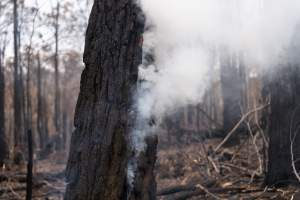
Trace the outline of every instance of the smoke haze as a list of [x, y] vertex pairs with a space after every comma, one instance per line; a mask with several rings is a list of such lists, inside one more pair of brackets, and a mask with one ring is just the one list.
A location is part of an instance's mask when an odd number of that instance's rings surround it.
[[144, 35], [144, 55], [153, 54], [154, 62], [150, 63], [144, 58], [144, 63], [140, 68], [140, 74], [141, 84], [137, 99], [138, 110], [143, 119], [149, 119], [152, 115], [158, 119], [182, 106], [200, 102], [203, 94], [209, 85], [208, 73], [213, 67], [217, 67], [220, 62], [220, 54], [224, 51], [242, 53], [246, 66], [255, 66], [261, 69], [269, 68], [282, 60], [286, 49], [290, 44], [300, 17], [300, 1], [294, 0], [191, 0], [184, 1], [180, 0], [140, 0], [140, 4], [146, 16], [147, 29]]

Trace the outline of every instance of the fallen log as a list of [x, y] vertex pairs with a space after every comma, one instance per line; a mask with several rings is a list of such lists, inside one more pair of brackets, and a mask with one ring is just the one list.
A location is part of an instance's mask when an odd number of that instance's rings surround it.
[[[188, 191], [193, 191], [197, 189], [198, 188], [196, 184], [190, 184], [188, 185], [181, 185], [173, 186], [166, 188], [163, 189], [157, 192], [157, 196], [165, 196], [170, 195], [176, 193]], [[205, 186], [206, 187], [211, 187], [216, 184], [216, 181], [214, 180], [210, 180], [212, 181], [208, 181], [204, 184]]]
[[175, 186], [163, 189], [157, 192], [157, 196], [164, 196], [169, 195], [180, 192], [189, 191], [193, 191], [197, 189], [197, 187], [193, 185], [187, 185], [185, 186]]

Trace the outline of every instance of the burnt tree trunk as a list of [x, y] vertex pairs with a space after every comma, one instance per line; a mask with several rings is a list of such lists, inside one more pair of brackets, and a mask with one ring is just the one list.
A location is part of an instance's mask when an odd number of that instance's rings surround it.
[[155, 199], [155, 183], [153, 175], [153, 169], [155, 161], [156, 139], [147, 139], [147, 149], [138, 156], [136, 175], [133, 185], [129, 184], [127, 169], [129, 160], [134, 157], [129, 140], [129, 135], [134, 123], [130, 113], [133, 102], [132, 98], [135, 91], [138, 77], [138, 66], [142, 60], [142, 52], [141, 39], [144, 27], [144, 20], [140, 10], [133, 0], [120, 0], [116, 1], [106, 0], [95, 0], [90, 17], [88, 29], [86, 35], [86, 43], [84, 57], [85, 68], [82, 74], [80, 91], [75, 114], [75, 130], [72, 136], [69, 158], [67, 166], [67, 180], [68, 184], [65, 196], [65, 200], [88, 200], [92, 199], [107, 200], [116, 200], [139, 199], [148, 200]]
[[26, 185], [26, 200], [30, 200], [32, 199], [33, 175], [33, 142], [32, 131], [30, 130], [29, 129], [27, 134], [28, 146], [28, 159], [27, 168]]
[[4, 65], [2, 60], [4, 59], [4, 54], [5, 48], [0, 47], [0, 168], [4, 163], [5, 159], [8, 157], [8, 148], [6, 140], [5, 127], [5, 78]]
[[[296, 179], [292, 166], [291, 151], [291, 140], [294, 140], [293, 151], [295, 161], [300, 158], [300, 136], [299, 132], [300, 116], [300, 72], [299, 67], [290, 65], [281, 68], [272, 76], [272, 80], [267, 83], [267, 91], [271, 99], [271, 110], [269, 118], [269, 128], [268, 126], [270, 140], [268, 154], [268, 168], [265, 181], [267, 185], [283, 185], [295, 181]], [[296, 171], [299, 171], [300, 167], [299, 162], [295, 162]]]
[[21, 82], [20, 77], [19, 56], [19, 46], [18, 33], [19, 35], [18, 26], [18, 5], [17, 0], [13, 0], [13, 8], [14, 34], [13, 32], [14, 38], [14, 143], [15, 147], [17, 147], [21, 144], [22, 140], [23, 131], [22, 128], [22, 115], [20, 112], [22, 107], [21, 100], [21, 87], [20, 89]]
[[58, 148], [60, 149], [64, 148], [62, 146], [62, 142], [61, 123], [61, 101], [60, 82], [59, 63], [59, 53], [58, 55], [59, 46], [58, 48], [59, 42], [59, 25], [60, 9], [60, 5], [58, 0], [56, 11], [55, 22], [54, 26], [55, 30], [55, 52], [54, 59], [55, 79], [55, 86], [54, 113], [54, 123], [56, 131], [56, 135], [57, 133], [59, 137], [59, 143]]
[[42, 82], [41, 65], [40, 55], [38, 52], [37, 59], [37, 129], [39, 137], [39, 145], [40, 149], [43, 149], [45, 145], [44, 144], [45, 140], [46, 142], [44, 135], [43, 124], [42, 102]]

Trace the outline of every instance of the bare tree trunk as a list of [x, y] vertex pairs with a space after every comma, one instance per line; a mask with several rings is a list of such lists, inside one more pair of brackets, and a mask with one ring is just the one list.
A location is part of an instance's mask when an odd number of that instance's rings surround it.
[[[271, 98], [271, 110], [269, 118], [270, 119], [269, 126], [269, 134], [270, 140], [268, 154], [268, 167], [265, 181], [267, 185], [282, 185], [296, 181], [296, 178], [292, 168], [291, 149], [291, 139], [294, 143], [293, 148], [294, 160], [299, 160], [300, 156], [300, 136], [299, 131], [300, 115], [300, 90], [299, 92], [300, 84], [300, 73], [299, 66], [292, 66], [292, 65], [283, 67], [274, 74], [273, 73], [271, 81], [267, 85], [267, 90]], [[300, 169], [300, 163], [296, 161], [295, 165], [298, 172]]]
[[32, 129], [32, 113], [31, 96], [31, 72], [30, 68], [31, 62], [31, 50], [28, 50], [27, 55], [27, 69], [26, 86], [26, 90], [27, 108], [26, 125], [24, 126], [28, 129], [26, 130]]
[[21, 144], [22, 138], [22, 114], [20, 113], [21, 109], [21, 102], [20, 79], [20, 75], [19, 68], [20, 70], [19, 63], [19, 55], [18, 34], [19, 34], [18, 27], [18, 9], [17, 0], [13, 0], [13, 11], [14, 31], [14, 143], [15, 147], [17, 147]]
[[32, 199], [32, 195], [33, 179], [33, 146], [33, 142], [32, 131], [30, 130], [29, 129], [27, 134], [28, 144], [28, 158], [27, 169], [26, 186], [26, 200], [30, 200]]
[[41, 78], [42, 80], [41, 73], [41, 66], [40, 55], [38, 52], [37, 59], [38, 62], [37, 67], [37, 129], [39, 137], [39, 143], [40, 149], [43, 149], [44, 147], [44, 143], [45, 139], [44, 137], [43, 122], [42, 117], [43, 119], [42, 106], [42, 83]]
[[57, 6], [55, 22], [55, 55], [54, 59], [55, 75], [55, 102], [54, 118], [56, 133], [59, 137], [60, 138], [59, 143], [60, 141], [59, 148], [63, 148], [61, 146], [62, 141], [61, 124], [61, 110], [60, 87], [59, 68], [59, 57], [58, 52], [59, 46], [58, 48], [59, 32], [59, 21], [60, 9], [60, 5], [58, 1]]
[[62, 87], [62, 100], [61, 98], [62, 106], [61, 110], [62, 114], [62, 122], [61, 126], [62, 138], [62, 148], [65, 149], [66, 149], [67, 141], [67, 136], [68, 132], [67, 128], [68, 124], [68, 112], [67, 107], [68, 109], [68, 102], [69, 104], [67, 97], [66, 99], [67, 90], [66, 88], [68, 77], [64, 76], [63, 78]]
[[6, 139], [5, 128], [5, 79], [4, 64], [5, 46], [7, 44], [4, 44], [4, 48], [0, 47], [0, 168], [4, 163], [5, 159], [8, 158], [8, 148]]
[[133, 102], [133, 95], [135, 91], [138, 77], [138, 66], [142, 60], [142, 47], [139, 43], [144, 27], [144, 21], [140, 10], [133, 0], [121, 0], [117, 1], [105, 0], [95, 0], [90, 17], [86, 38], [84, 61], [86, 66], [81, 76], [81, 87], [75, 114], [75, 130], [72, 136], [69, 158], [67, 166], [67, 186], [65, 200], [90, 200], [94, 199], [109, 200], [150, 200], [155, 199], [155, 183], [153, 172], [156, 154], [156, 138], [146, 139], [147, 149], [138, 156], [136, 175], [132, 186], [128, 178], [128, 161], [133, 155], [129, 141], [130, 130], [134, 124], [130, 113]]
[[32, 55], [32, 42], [35, 31], [35, 22], [37, 14], [37, 12], [36, 12], [32, 22], [32, 29], [30, 37], [30, 41], [29, 45], [27, 49], [27, 72], [26, 85], [26, 89], [27, 107], [26, 126], [27, 130], [25, 131], [32, 130], [32, 111], [31, 92], [31, 73]]

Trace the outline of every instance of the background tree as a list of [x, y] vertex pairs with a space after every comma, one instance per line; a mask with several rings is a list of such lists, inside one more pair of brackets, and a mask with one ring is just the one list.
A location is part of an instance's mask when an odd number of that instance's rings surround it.
[[[5, 112], [5, 81], [4, 62], [5, 54], [7, 42], [7, 33], [4, 33], [0, 39], [0, 165], [1, 167], [4, 163], [5, 159], [9, 158], [8, 157], [8, 148], [6, 138], [5, 118], [6, 117]], [[2, 9], [1, 5], [0, 4], [0, 13]]]
[[21, 111], [22, 107], [22, 103], [21, 98], [22, 100], [21, 93], [21, 76], [19, 62], [20, 64], [19, 49], [20, 48], [19, 43], [20, 39], [19, 38], [19, 23], [18, 8], [18, 4], [17, 0], [13, 0], [13, 20], [14, 26], [13, 30], [14, 46], [14, 143], [15, 147], [17, 147], [22, 144], [22, 139], [23, 131], [22, 126], [23, 128], [22, 119], [22, 115], [20, 111]]

